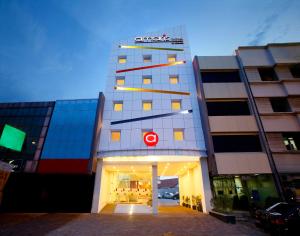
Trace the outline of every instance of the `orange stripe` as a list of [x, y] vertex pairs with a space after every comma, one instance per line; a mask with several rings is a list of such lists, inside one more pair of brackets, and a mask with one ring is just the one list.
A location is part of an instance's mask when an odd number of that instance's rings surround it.
[[159, 64], [148, 66], [140, 67], [125, 69], [121, 70], [117, 70], [116, 73], [128, 72], [129, 71], [140, 70], [153, 68], [162, 67], [169, 66], [173, 66], [186, 63], [186, 61], [176, 61], [178, 62], [174, 62], [163, 64]]

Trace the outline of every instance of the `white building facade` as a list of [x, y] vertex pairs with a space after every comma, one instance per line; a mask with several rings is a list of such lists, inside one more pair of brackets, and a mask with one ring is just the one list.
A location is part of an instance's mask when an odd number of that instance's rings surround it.
[[[179, 182], [180, 203], [187, 202], [194, 205], [193, 199], [201, 198], [203, 211], [207, 212], [210, 208], [211, 192], [207, 164], [206, 150], [197, 99], [194, 75], [190, 50], [184, 27], [177, 27], [165, 31], [143, 34], [117, 43], [113, 46], [109, 62], [108, 78], [106, 82], [104, 111], [97, 160], [97, 164], [92, 208], [92, 212], [99, 213], [108, 204], [114, 204], [118, 210], [121, 205], [142, 206], [154, 214], [158, 213], [157, 182], [159, 176], [178, 176]], [[158, 143], [154, 146], [147, 146], [144, 141], [144, 134], [152, 131], [158, 135]]]

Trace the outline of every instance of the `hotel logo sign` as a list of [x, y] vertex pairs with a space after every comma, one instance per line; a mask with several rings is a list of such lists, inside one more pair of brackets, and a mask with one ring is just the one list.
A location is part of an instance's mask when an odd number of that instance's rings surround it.
[[168, 36], [165, 34], [161, 35], [163, 36], [151, 36], [135, 37], [135, 43], [156, 43], [169, 42], [173, 44], [183, 44], [183, 39], [181, 38], [172, 38]]
[[149, 132], [145, 134], [144, 137], [144, 143], [148, 146], [156, 146], [156, 144], [157, 144], [159, 140], [158, 135], [154, 132]]

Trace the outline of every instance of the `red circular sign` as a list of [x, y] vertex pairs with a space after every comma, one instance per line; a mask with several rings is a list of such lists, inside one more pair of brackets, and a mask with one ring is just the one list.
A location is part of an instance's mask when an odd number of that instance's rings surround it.
[[148, 146], [154, 146], [158, 143], [159, 139], [157, 134], [154, 132], [147, 132], [144, 136], [144, 143]]

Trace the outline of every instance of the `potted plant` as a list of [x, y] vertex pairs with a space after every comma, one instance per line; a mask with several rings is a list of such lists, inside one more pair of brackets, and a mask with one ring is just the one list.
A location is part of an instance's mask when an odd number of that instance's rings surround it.
[[203, 212], [202, 206], [202, 202], [201, 195], [197, 195], [195, 199], [196, 203], [196, 207], [199, 212]]
[[152, 207], [152, 195], [151, 193], [148, 199], [147, 204], [148, 205]]
[[190, 204], [190, 199], [187, 195], [185, 198], [186, 207], [190, 208], [191, 207]]
[[192, 195], [192, 209], [195, 210], [196, 210], [197, 207], [196, 196]]
[[185, 198], [183, 194], [182, 199], [182, 206], [186, 207], [185, 206]]

